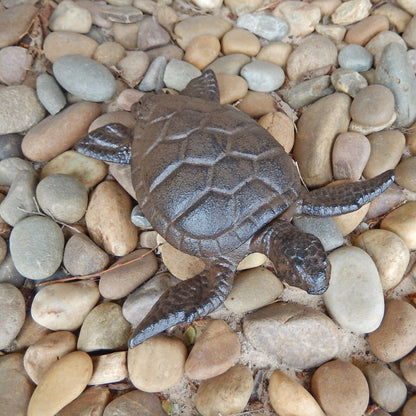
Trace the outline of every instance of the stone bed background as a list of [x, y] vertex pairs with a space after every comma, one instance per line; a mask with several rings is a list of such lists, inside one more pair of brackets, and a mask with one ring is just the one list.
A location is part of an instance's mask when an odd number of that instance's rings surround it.
[[[189, 415], [274, 414], [358, 416], [416, 415], [416, 331], [414, 250], [416, 246], [416, 132], [416, 1], [324, 0], [298, 1], [229, 0], [161, 1], [141, 0], [73, 1], [0, 0], [0, 306], [0, 415], [153, 415], [174, 414]], [[151, 230], [135, 204], [128, 167], [93, 160], [70, 150], [85, 133], [114, 121], [133, 128], [136, 103], [144, 92], [161, 89], [174, 94], [209, 66], [217, 73], [222, 104], [232, 104], [256, 119], [293, 155], [306, 186], [320, 187], [336, 180], [370, 178], [385, 170], [396, 167], [396, 184], [370, 205], [350, 214], [330, 219], [295, 218], [298, 228], [317, 234], [331, 255], [331, 288], [325, 296], [313, 296], [281, 284], [266, 258], [254, 254], [243, 266], [226, 305], [192, 326], [180, 325], [169, 332], [174, 337], [160, 336], [126, 353], [130, 331], [165, 288], [202, 271], [201, 261], [176, 251]], [[72, 282], [67, 278], [92, 274], [90, 281]], [[103, 272], [117, 261], [126, 265]], [[46, 283], [62, 279], [64, 283]]]

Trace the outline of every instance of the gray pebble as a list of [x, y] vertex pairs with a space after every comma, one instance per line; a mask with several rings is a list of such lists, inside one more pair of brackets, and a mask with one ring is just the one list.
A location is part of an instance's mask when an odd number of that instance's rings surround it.
[[138, 205], [136, 205], [133, 209], [131, 215], [131, 220], [133, 224], [142, 229], [147, 230], [152, 229], [153, 227], [144, 215], [142, 211]]
[[78, 55], [66, 55], [56, 60], [53, 66], [54, 75], [59, 84], [66, 90], [72, 94], [86, 101], [99, 102], [112, 98], [116, 91], [116, 85], [115, 80], [111, 72], [103, 65], [89, 58]]
[[331, 81], [333, 85], [337, 91], [345, 93], [354, 98], [359, 91], [368, 86], [367, 80], [360, 74], [356, 71], [351, 69], [341, 68], [337, 68], [331, 75]]
[[413, 68], [408, 59], [406, 48], [399, 44], [395, 43], [391, 43], [385, 47], [375, 71], [375, 81], [380, 84], [384, 85], [392, 91], [395, 99], [395, 107], [397, 114], [395, 125], [399, 127], [407, 127], [414, 123], [416, 119], [416, 80]]
[[13, 157], [23, 158], [23, 153], [21, 149], [21, 144], [23, 137], [22, 135], [15, 133], [0, 135], [0, 160], [1, 160]]
[[144, 92], [161, 90], [163, 88], [164, 84], [163, 80], [164, 76], [165, 69], [167, 65], [167, 58], [164, 56], [159, 56], [154, 59], [151, 63], [138, 87], [140, 91], [144, 91]]
[[213, 70], [217, 74], [224, 74], [239, 75], [242, 67], [250, 62], [250, 58], [246, 55], [242, 54], [231, 54], [218, 58], [210, 64], [207, 68]]
[[285, 20], [275, 17], [266, 15], [250, 13], [246, 13], [239, 17], [236, 24], [238, 28], [246, 29], [259, 36], [270, 41], [278, 41], [284, 38], [287, 34], [289, 30], [288, 24]]
[[201, 75], [201, 71], [194, 66], [184, 61], [180, 61], [176, 59], [172, 59], [167, 65], [165, 70], [164, 77], [164, 82], [166, 87], [174, 89], [178, 91], [182, 91], [187, 85], [191, 80]]
[[35, 216], [31, 216], [20, 221], [13, 229], [11, 233], [9, 242], [11, 255], [16, 268], [22, 275], [30, 279], [37, 280], [43, 279], [49, 277], [57, 270], [61, 263], [64, 246], [64, 237], [61, 228], [53, 221], [47, 217]]
[[10, 283], [17, 287], [21, 287], [26, 279], [19, 273], [15, 267], [12, 259], [10, 253], [8, 253], [3, 261], [0, 265], [0, 283]]
[[26, 160], [16, 157], [11, 157], [0, 161], [0, 185], [4, 185], [9, 186], [12, 184], [16, 177], [19, 173], [25, 171], [35, 175], [36, 173], [31, 163]]
[[51, 115], [57, 114], [60, 110], [66, 106], [66, 99], [64, 94], [55, 79], [51, 76], [45, 73], [38, 76], [36, 80], [36, 91], [39, 99], [42, 104]]
[[340, 67], [353, 70], [359, 72], [367, 71], [372, 67], [373, 63], [373, 56], [368, 50], [361, 46], [356, 44], [349, 44], [340, 51], [338, 56], [338, 60]]
[[284, 82], [285, 74], [281, 67], [269, 62], [263, 61], [254, 61], [244, 66], [241, 70], [241, 76], [247, 81], [248, 87], [251, 90], [259, 92], [269, 92], [279, 89]]

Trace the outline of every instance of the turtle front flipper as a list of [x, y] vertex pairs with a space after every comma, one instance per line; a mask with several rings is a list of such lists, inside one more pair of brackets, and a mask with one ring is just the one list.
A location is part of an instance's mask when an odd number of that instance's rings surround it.
[[119, 123], [111, 123], [90, 132], [79, 141], [75, 147], [75, 149], [80, 153], [90, 157], [108, 162], [128, 164], [130, 163], [131, 155], [131, 148], [133, 133], [131, 129]]
[[273, 263], [278, 277], [290, 285], [298, 287], [305, 290], [310, 294], [321, 294], [326, 291], [329, 283], [330, 270], [325, 251], [319, 239], [313, 235], [304, 233], [299, 230], [290, 223], [284, 220], [276, 219], [261, 230], [252, 238], [250, 246], [251, 250], [264, 253]]
[[393, 170], [389, 170], [379, 175], [366, 181], [352, 182], [333, 186], [323, 187], [312, 191], [306, 194], [297, 209], [298, 213], [316, 216], [331, 216], [338, 215], [354, 211], [358, 209], [365, 204], [370, 202], [378, 196], [392, 184], [395, 178]]
[[165, 291], [140, 324], [134, 329], [133, 334], [129, 341], [129, 348], [133, 348], [150, 338], [179, 323], [186, 322], [191, 322], [205, 316], [219, 307], [224, 301], [231, 290], [235, 271], [230, 266], [218, 263], [215, 263], [201, 274], [190, 279], [181, 282]]

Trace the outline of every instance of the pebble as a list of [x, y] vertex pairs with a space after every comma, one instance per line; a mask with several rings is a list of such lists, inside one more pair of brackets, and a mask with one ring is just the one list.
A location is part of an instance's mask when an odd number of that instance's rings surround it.
[[36, 80], [36, 91], [38, 98], [41, 103], [50, 114], [53, 115], [57, 114], [60, 111], [66, 106], [66, 98], [58, 84], [54, 78], [48, 74], [45, 73], [38, 76]]
[[405, 197], [404, 190], [400, 187], [394, 183], [390, 187], [370, 203], [370, 207], [365, 218], [369, 219], [373, 219], [384, 215], [405, 201]]
[[405, 383], [391, 370], [385, 366], [379, 363], [372, 363], [365, 366], [363, 370], [364, 374], [365, 375], [369, 386], [371, 399], [381, 407], [389, 412], [395, 412], [403, 405], [406, 400], [407, 394], [407, 389]]
[[323, 246], [325, 251], [331, 251], [343, 245], [344, 241], [343, 236], [341, 232], [332, 218], [328, 217], [297, 216], [293, 218], [293, 224], [299, 229], [305, 233], [309, 233], [318, 237]]
[[274, 99], [270, 95], [265, 93], [252, 91], [248, 91], [248, 92], [240, 101], [236, 106], [240, 110], [247, 114], [253, 118], [258, 118], [263, 116], [268, 113], [276, 111]]
[[21, 329], [25, 320], [26, 312], [25, 301], [23, 296], [19, 290], [16, 287], [9, 283], [0, 283], [0, 311], [2, 318], [0, 326], [0, 349], [3, 349], [9, 346], [16, 337]]
[[134, 89], [129, 88], [124, 90], [118, 95], [118, 96], [116, 100], [117, 106], [119, 108], [122, 110], [126, 111], [130, 111], [134, 108], [134, 104], [138, 103], [141, 98], [144, 94], [144, 92]]
[[382, 285], [383, 291], [387, 291], [398, 285], [403, 277], [408, 265], [410, 257], [409, 250], [403, 240], [396, 233], [381, 229], [372, 229], [366, 231], [358, 236], [354, 241], [354, 245], [359, 247], [367, 252], [373, 260], [378, 270]]
[[[133, 209], [131, 213], [131, 220], [134, 225], [142, 230], [152, 230], [153, 228], [149, 221], [147, 220], [138, 204]], [[140, 233], [140, 237], [141, 239], [141, 235]], [[146, 247], [148, 246], [144, 246], [142, 247]]]
[[337, 59], [337, 49], [334, 43], [326, 37], [321, 35], [310, 35], [302, 41], [299, 45], [291, 54], [288, 59], [286, 69], [289, 80], [297, 82], [301, 81], [305, 74], [309, 71], [324, 67], [328, 65], [336, 65]]
[[331, 277], [328, 289], [324, 295], [324, 299], [325, 305], [329, 313], [338, 324], [343, 328], [358, 333], [368, 333], [373, 331], [378, 328], [383, 318], [384, 310], [384, 299], [383, 292], [378, 271], [371, 257], [364, 251], [357, 247], [341, 247], [330, 253], [328, 259], [331, 265]]
[[391, 24], [394, 26], [398, 33], [402, 33], [405, 29], [405, 27], [412, 17], [411, 15], [401, 8], [389, 3], [382, 5], [373, 11], [373, 14], [378, 15], [386, 16]]
[[416, 192], [416, 175], [415, 177], [416, 169], [416, 157], [410, 157], [400, 162], [396, 168], [396, 180], [397, 184], [413, 192]]
[[9, 415], [20, 416], [26, 416], [27, 412], [27, 407], [34, 388], [34, 386], [25, 372], [23, 365], [23, 354], [19, 353], [13, 353], [0, 356], [0, 402], [2, 403], [1, 414], [5, 416]]
[[225, 5], [229, 8], [232, 13], [237, 16], [244, 15], [245, 13], [249, 13], [256, 10], [262, 6], [263, 2], [260, 0], [224, 0]]
[[337, 136], [334, 142], [332, 153], [332, 161], [333, 175], [335, 179], [349, 179], [354, 181], [358, 181], [361, 178], [363, 171], [370, 156], [371, 146], [366, 136], [355, 132], [346, 132]]
[[39, 384], [51, 365], [61, 359], [65, 355], [75, 350], [76, 348], [76, 338], [74, 334], [68, 331], [58, 331], [47, 334], [31, 345], [29, 347], [25, 352], [23, 362], [25, 370], [31, 379], [35, 384]]
[[185, 363], [185, 375], [192, 379], [201, 380], [205, 380], [222, 374], [233, 366], [240, 356], [240, 342], [237, 334], [232, 331], [225, 321], [221, 320], [213, 320], [208, 325], [200, 337], [198, 337]]
[[219, 414], [226, 416], [241, 413], [247, 404], [253, 389], [253, 378], [249, 369], [241, 364], [237, 364], [225, 373], [216, 377], [201, 382], [195, 397], [195, 407], [202, 416], [211, 416]]
[[49, 28], [53, 31], [70, 31], [80, 33], [87, 33], [90, 31], [92, 24], [92, 20], [90, 12], [85, 8], [71, 1], [64, 0], [57, 5], [49, 19]]
[[371, 39], [364, 47], [372, 54], [374, 59], [374, 63], [377, 68], [377, 64], [378, 65], [384, 49], [386, 46], [392, 43], [397, 43], [401, 45], [406, 48], [406, 44], [400, 35], [392, 31], [382, 31]]
[[30, 68], [32, 61], [31, 55], [28, 54], [26, 49], [22, 47], [16, 46], [9, 46], [11, 47], [6, 47], [0, 50], [0, 79], [4, 84], [9, 85], [16, 85], [22, 83], [26, 75], [27, 68]]
[[107, 165], [102, 161], [85, 156], [77, 152], [71, 150], [62, 153], [52, 159], [42, 168], [40, 176], [42, 179], [50, 175], [59, 174], [63, 174], [70, 175], [82, 182], [87, 189], [90, 189], [94, 187], [104, 179], [107, 174]]
[[342, 25], [346, 26], [362, 20], [368, 16], [372, 5], [370, 0], [349, 0], [340, 5], [331, 16], [331, 19], [334, 24]]
[[380, 228], [394, 232], [405, 242], [410, 250], [416, 249], [416, 236], [415, 232], [416, 222], [416, 201], [409, 201], [389, 213], [382, 221], [380, 225]]
[[[341, 68], [337, 68], [331, 75], [331, 82], [336, 91], [345, 93], [354, 98], [360, 91], [368, 86], [367, 80], [360, 74], [356, 70]], [[394, 121], [389, 120], [390, 124]], [[354, 122], [349, 124], [352, 125]]]
[[347, 29], [343, 26], [327, 24], [328, 25], [321, 24], [317, 24], [315, 28], [315, 31], [319, 34], [327, 37], [337, 45], [339, 45], [343, 40], [345, 36], [346, 30]]
[[359, 72], [367, 71], [372, 67], [373, 63], [373, 56], [368, 50], [361, 46], [357, 44], [351, 44], [345, 46], [339, 53], [338, 60], [340, 67], [353, 70]]
[[95, 119], [90, 125], [88, 129], [88, 133], [92, 131], [99, 128], [111, 123], [117, 123], [122, 124], [127, 127], [133, 129], [135, 125], [136, 121], [134, 115], [127, 111], [114, 111], [108, 112], [103, 114]]
[[195, 4], [199, 7], [204, 10], [210, 10], [219, 8], [222, 6], [223, 0], [192, 0], [194, 4]]
[[140, 22], [138, 34], [137, 48], [139, 51], [143, 51], [168, 44], [171, 38], [169, 34], [163, 27], [159, 25], [153, 17], [146, 17]]
[[[31, 397], [28, 408], [27, 416], [53, 416], [60, 410], [79, 396], [85, 388], [92, 374], [93, 367], [91, 358], [85, 352], [79, 351], [74, 351], [64, 356], [58, 361], [47, 371]], [[61, 380], [65, 380], [64, 384]]]
[[[292, 379], [280, 370], [275, 370], [271, 376], [269, 382], [268, 391], [271, 404], [276, 413], [282, 416], [302, 416], [306, 415], [313, 416], [325, 416], [318, 404], [311, 394], [298, 382]], [[293, 400], [288, 400], [288, 398], [293, 398]]]
[[334, 139], [339, 134], [347, 131], [350, 118], [349, 117], [350, 98], [346, 95], [341, 93], [334, 93], [315, 102], [304, 111], [298, 122], [296, 139], [294, 149], [294, 156], [298, 163], [301, 175], [307, 186], [315, 187], [324, 185], [332, 180], [331, 153]]
[[105, 249], [109, 254], [117, 256], [124, 256], [136, 248], [138, 239], [137, 234], [137, 230], [130, 219], [130, 215], [133, 205], [130, 196], [115, 181], [104, 181], [97, 186], [91, 195], [90, 200], [85, 218], [87, 227], [90, 235], [94, 242]]
[[416, 410], [416, 396], [413, 396], [409, 398], [405, 404], [402, 410], [401, 416], [412, 416], [415, 414]]
[[[25, 136], [22, 143], [22, 150], [26, 158], [34, 161], [43, 162], [47, 161], [67, 150], [73, 146], [88, 132], [88, 127], [94, 119], [101, 114], [101, 108], [98, 104], [89, 102], [80, 102], [71, 105], [64, 110], [55, 115], [47, 117], [38, 124], [31, 128]], [[67, 128], [62, 128], [63, 123]]]
[[133, 349], [129, 349], [127, 358], [128, 364], [128, 371], [130, 379], [133, 385], [140, 390], [147, 392], [158, 392], [170, 388], [180, 381], [184, 373], [184, 367], [187, 354], [187, 350], [185, 344], [179, 339], [162, 335], [158, 335], [147, 340]]
[[196, 16], [185, 19], [175, 25], [174, 32], [178, 45], [185, 51], [189, 44], [196, 37], [204, 35], [212, 35], [220, 39], [223, 35], [231, 29], [232, 25], [226, 20], [219, 17], [208, 15], [204, 15], [200, 16]]
[[19, 4], [5, 10], [3, 9], [0, 15], [0, 48], [16, 44], [27, 32], [35, 17], [39, 10], [37, 7], [29, 4]]
[[244, 270], [258, 267], [263, 265], [268, 259], [263, 253], [262, 253], [255, 252], [250, 254], [241, 260], [237, 267], [237, 271], [240, 271]]
[[45, 110], [39, 101], [33, 88], [23, 85], [17, 85], [13, 86], [4, 87], [0, 89], [0, 134], [5, 134], [22, 132], [30, 128], [35, 125], [45, 117]]
[[311, 392], [322, 408], [326, 415], [331, 416], [360, 416], [365, 413], [368, 404], [369, 396], [369, 390], [367, 382], [362, 372], [351, 363], [337, 359], [326, 363], [319, 367], [312, 376], [311, 383]]
[[75, 233], [67, 242], [65, 248], [63, 258], [63, 264], [66, 270], [73, 276], [80, 276], [97, 273], [105, 269], [108, 265], [110, 261], [109, 257], [105, 251], [100, 248], [87, 236], [81, 233]]
[[116, 398], [107, 405], [102, 416], [128, 416], [138, 414], [157, 416], [165, 416], [166, 414], [163, 409], [159, 399], [156, 394], [152, 394], [137, 390], [133, 390]]
[[142, 51], [129, 51], [125, 57], [118, 62], [117, 67], [120, 71], [120, 75], [122, 79], [126, 82], [128, 86], [132, 88], [136, 86], [142, 79], [149, 65], [150, 61], [146, 53]]
[[32, 305], [31, 312], [33, 319], [39, 324], [54, 331], [63, 330], [73, 331], [80, 327], [89, 312], [99, 300], [99, 292], [96, 283], [86, 281], [82, 282], [56, 283], [45, 286], [35, 295]]
[[135, 50], [137, 47], [137, 40], [139, 28], [139, 24], [129, 24], [113, 23], [112, 27], [114, 36], [114, 40], [119, 43], [127, 50]]
[[[148, 230], [150, 231], [142, 231], [139, 236], [139, 246], [144, 248], [148, 248], [152, 249], [158, 245], [157, 241], [158, 235], [157, 231], [152, 230]], [[133, 210], [132, 213], [135, 209], [139, 207], [137, 205]]]
[[163, 78], [164, 74], [167, 64], [167, 58], [164, 56], [158, 56], [151, 62], [142, 80], [139, 85], [139, 90], [142, 91], [147, 92], [155, 90], [156, 91], [161, 90], [164, 86]]
[[30, 279], [37, 280], [46, 278], [52, 275], [60, 267], [64, 245], [64, 237], [61, 229], [56, 223], [47, 217], [37, 216], [32, 216], [19, 221], [14, 227], [10, 236], [10, 252], [16, 268], [22, 275]]
[[238, 75], [223, 74], [216, 75], [218, 87], [220, 94], [220, 103], [223, 105], [232, 103], [242, 98], [246, 95], [248, 90], [248, 86], [246, 80]]
[[135, 261], [113, 270], [108, 271], [102, 275], [99, 284], [99, 289], [102, 296], [107, 299], [120, 299], [126, 296], [134, 290], [144, 282], [155, 274], [159, 267], [157, 259], [153, 252], [150, 252], [146, 249], [139, 249], [114, 262], [112, 267], [135, 260]]
[[175, 59], [171, 59], [166, 66], [164, 75], [163, 80], [167, 88], [171, 88], [181, 92], [188, 84], [191, 80], [201, 75], [201, 71], [196, 67], [187, 62]]
[[7, 244], [4, 238], [0, 237], [0, 264], [3, 262], [6, 257], [7, 253]]
[[93, 308], [88, 314], [82, 324], [79, 335], [76, 349], [88, 352], [100, 350], [125, 350], [130, 333], [130, 325], [125, 319], [122, 314], [121, 306], [112, 302], [105, 302]]
[[66, 406], [60, 411], [57, 414], [57, 416], [65, 416], [82, 415], [89, 416], [102, 415], [105, 408], [111, 398], [111, 394], [109, 389], [105, 386], [96, 386], [87, 389], [76, 399]]
[[374, 36], [383, 31], [389, 30], [389, 21], [387, 17], [380, 15], [372, 15], [354, 24], [354, 25], [349, 28], [345, 36], [344, 41], [349, 44], [355, 44], [360, 46], [364, 45], [370, 41]]
[[123, 316], [130, 322], [133, 327], [136, 327], [144, 318], [165, 290], [172, 286], [176, 285], [179, 281], [179, 280], [168, 273], [162, 273], [155, 276], [147, 282], [145, 283], [128, 296], [123, 305]]
[[413, 15], [416, 15], [416, 4], [411, 0], [397, 0], [397, 4], [404, 9], [404, 10]]
[[127, 377], [127, 368], [126, 364], [127, 356], [127, 351], [120, 351], [102, 355], [96, 356], [92, 358], [93, 362], [93, 373], [91, 378], [88, 384], [93, 385], [116, 383], [123, 380]]
[[259, 267], [247, 270], [238, 274], [234, 281], [232, 290], [223, 304], [233, 313], [243, 313], [251, 311], [267, 305], [276, 300], [281, 294], [283, 290], [283, 285], [274, 273], [263, 267]]
[[286, 64], [290, 54], [292, 51], [292, 45], [282, 42], [273, 42], [269, 44], [264, 46], [263, 46], [258, 54], [257, 53], [256, 59], [265, 61], [273, 63], [283, 68]]
[[[252, 345], [259, 350], [272, 354], [285, 365], [299, 369], [304, 369], [316, 366], [336, 356], [339, 350], [339, 334], [338, 329], [334, 323], [329, 317], [318, 311], [309, 307], [291, 303], [282, 303], [278, 302], [265, 307], [248, 315], [244, 318], [243, 325], [244, 334]], [[274, 341], [278, 339], [278, 344]]]
[[288, 153], [290, 152], [293, 146], [295, 133], [294, 128], [294, 123], [285, 113], [281, 112], [274, 111], [266, 114], [259, 119], [258, 123], [265, 129], [283, 146], [284, 150]]
[[129, 6], [107, 6], [102, 8], [103, 17], [112, 22], [118, 23], [125, 24], [137, 23], [143, 19], [143, 13], [135, 7]]
[[377, 358], [385, 362], [391, 362], [399, 360], [412, 351], [416, 344], [416, 310], [412, 305], [402, 300], [392, 299], [386, 301], [385, 315], [379, 328], [375, 331], [369, 334], [368, 339], [370, 349]]
[[243, 54], [230, 54], [232, 55], [223, 56], [218, 58], [205, 69], [211, 69], [217, 74], [224, 74], [239, 75], [242, 67], [250, 62], [250, 58]]
[[312, 4], [313, 4], [319, 7], [323, 16], [328, 16], [332, 14], [341, 3], [341, 0], [312, 0]]
[[79, 55], [67, 55], [59, 58], [54, 62], [53, 67], [54, 76], [60, 85], [66, 90], [72, 94], [86, 101], [100, 102], [112, 98], [116, 91], [116, 84], [112, 73], [103, 65], [89, 58]]
[[176, 45], [169, 44], [169, 45], [164, 46], [156, 48], [146, 51], [146, 52], [151, 60], [154, 60], [156, 57], [163, 56], [169, 61], [174, 58], [180, 60], [182, 60], [184, 55], [184, 51]]
[[255, 35], [249, 31], [245, 29], [238, 28], [234, 28], [225, 34], [221, 40], [222, 50], [225, 55], [237, 53], [241, 53], [249, 56], [253, 56], [257, 55], [260, 50], [261, 46], [259, 39]]
[[16, 133], [9, 133], [11, 134], [0, 135], [0, 161], [9, 158], [13, 157], [22, 158], [23, 154], [21, 150], [21, 146], [22, 136]]
[[413, 68], [407, 57], [406, 48], [396, 43], [391, 43], [384, 48], [380, 59], [376, 67], [375, 76], [375, 82], [383, 85], [391, 90], [394, 96], [395, 107], [397, 114], [395, 125], [399, 127], [407, 127], [414, 123], [416, 119], [416, 80]]
[[280, 41], [289, 33], [289, 25], [284, 19], [268, 15], [252, 13], [245, 13], [238, 17], [236, 24], [237, 28], [245, 29], [260, 37], [270, 41]]
[[8, 186], [12, 185], [15, 180], [20, 173], [25, 172], [29, 173], [35, 177], [36, 172], [31, 163], [21, 158], [17, 157], [10, 157], [0, 161], [0, 184]]
[[113, 41], [109, 41], [103, 43], [98, 46], [94, 53], [93, 58], [98, 62], [104, 65], [109, 68], [113, 66], [116, 66], [119, 61], [126, 56], [126, 52], [124, 47], [120, 43]]
[[278, 66], [269, 62], [263, 61], [254, 61], [244, 66], [241, 70], [241, 76], [247, 81], [248, 87], [251, 90], [259, 92], [271, 92], [280, 88], [285, 80], [285, 75], [283, 70]]
[[406, 381], [414, 386], [416, 386], [416, 351], [411, 352], [411, 353], [400, 360], [400, 370], [402, 374]]
[[282, 18], [289, 24], [289, 31], [288, 35], [294, 37], [299, 36], [299, 37], [308, 35], [314, 31], [315, 27], [319, 22], [321, 18], [321, 13], [320, 8], [315, 5], [310, 4], [299, 1], [282, 2], [274, 9], [273, 14], [274, 16]]
[[53, 63], [63, 56], [72, 55], [81, 55], [87, 58], [92, 58], [98, 46], [98, 42], [88, 36], [73, 32], [63, 31], [58, 31], [56, 32], [52, 32], [47, 35], [44, 41], [43, 47], [46, 58]]
[[405, 136], [398, 130], [383, 130], [385, 131], [376, 132], [369, 135], [368, 139], [370, 142], [371, 150], [369, 159], [363, 172], [364, 177], [368, 179], [374, 177], [383, 172], [389, 169], [394, 169], [398, 163], [405, 147]]

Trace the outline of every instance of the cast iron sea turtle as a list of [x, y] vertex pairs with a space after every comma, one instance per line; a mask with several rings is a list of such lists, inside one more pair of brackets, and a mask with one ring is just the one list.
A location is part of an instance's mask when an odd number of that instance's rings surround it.
[[207, 70], [203, 75], [191, 81], [179, 96], [150, 92], [140, 100], [137, 120], [133, 136], [125, 126], [112, 124], [96, 130], [81, 140], [76, 149], [83, 154], [111, 162], [132, 163], [132, 181], [141, 209], [156, 231], [173, 246], [186, 253], [202, 258], [207, 265], [204, 272], [167, 290], [136, 329], [129, 343], [130, 349], [179, 322], [189, 322], [206, 315], [220, 306], [229, 294], [238, 263], [251, 252], [262, 252], [273, 262], [279, 278], [312, 294], [321, 294], [328, 288], [330, 270], [322, 244], [315, 236], [301, 232], [290, 223], [290, 218], [294, 213], [316, 216], [333, 216], [353, 211], [372, 200], [394, 181], [394, 171], [388, 171], [370, 180], [317, 189], [308, 192], [301, 183], [297, 169], [291, 158], [270, 134], [247, 115], [231, 106], [219, 104], [219, 95], [215, 74]]

